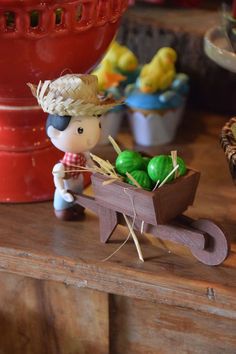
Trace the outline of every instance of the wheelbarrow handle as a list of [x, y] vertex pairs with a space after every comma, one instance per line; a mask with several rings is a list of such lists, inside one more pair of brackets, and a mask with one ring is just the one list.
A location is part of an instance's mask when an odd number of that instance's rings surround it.
[[94, 197], [88, 196], [83, 194], [73, 193], [72, 194], [75, 200], [75, 203], [80, 205], [85, 208], [87, 208], [94, 212], [94, 213], [98, 214], [98, 205]]

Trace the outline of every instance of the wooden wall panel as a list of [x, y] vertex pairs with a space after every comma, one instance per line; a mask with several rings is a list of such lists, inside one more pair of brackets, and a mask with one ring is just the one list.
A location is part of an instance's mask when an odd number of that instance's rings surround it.
[[220, 354], [236, 354], [236, 321], [226, 318], [178, 307], [162, 305], [142, 300], [137, 300], [121, 296], [112, 296], [110, 299], [110, 353], [115, 354]]
[[100, 354], [108, 354], [108, 305], [107, 294], [82, 288], [77, 288], [54, 282], [35, 280], [5, 273], [0, 273], [0, 354], [89, 354], [93, 353]]

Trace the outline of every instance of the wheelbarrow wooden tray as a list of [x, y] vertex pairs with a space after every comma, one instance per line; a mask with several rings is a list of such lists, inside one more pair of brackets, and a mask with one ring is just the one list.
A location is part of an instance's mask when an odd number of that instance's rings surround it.
[[92, 183], [96, 202], [103, 207], [120, 212], [132, 217], [136, 216], [136, 218], [152, 225], [164, 224], [184, 212], [193, 203], [200, 176], [199, 172], [189, 169], [188, 169], [186, 174], [172, 182], [164, 185], [154, 191], [147, 191], [119, 181], [104, 185], [103, 182], [109, 179], [109, 178], [100, 174], [94, 174], [92, 177]]

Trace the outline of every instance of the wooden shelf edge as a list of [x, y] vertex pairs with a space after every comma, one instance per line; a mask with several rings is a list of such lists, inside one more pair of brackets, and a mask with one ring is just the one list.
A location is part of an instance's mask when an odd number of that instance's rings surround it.
[[[233, 289], [222, 287], [218, 287], [218, 285], [192, 281], [186, 283], [186, 279], [177, 279], [175, 284], [173, 277], [171, 282], [160, 277], [156, 276], [156, 283], [148, 279], [148, 274], [142, 271], [138, 273], [134, 270], [130, 270], [123, 266], [117, 272], [110, 262], [98, 264], [98, 262], [90, 263], [81, 261], [77, 263], [66, 258], [62, 261], [55, 257], [48, 259], [48, 257], [36, 257], [32, 254], [26, 254], [16, 251], [15, 255], [9, 255], [9, 249], [6, 254], [0, 247], [0, 271], [16, 274], [41, 280], [50, 280], [63, 283], [68, 286], [83, 287], [101, 291], [118, 295], [128, 296], [128, 297], [146, 300], [162, 304], [187, 308], [206, 313], [210, 313], [232, 319], [236, 319], [236, 305], [232, 305], [234, 302], [235, 294]], [[21, 260], [19, 263], [19, 256]]]

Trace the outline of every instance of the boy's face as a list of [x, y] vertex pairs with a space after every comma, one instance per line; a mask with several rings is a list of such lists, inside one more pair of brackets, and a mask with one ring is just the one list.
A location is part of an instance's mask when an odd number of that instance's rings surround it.
[[78, 116], [76, 117], [72, 117], [68, 126], [64, 131], [60, 131], [56, 129], [49, 125], [47, 132], [54, 146], [63, 152], [78, 153], [84, 152], [89, 150], [93, 148], [98, 142], [100, 137], [100, 133], [101, 129], [100, 120], [96, 117], [82, 117]]

